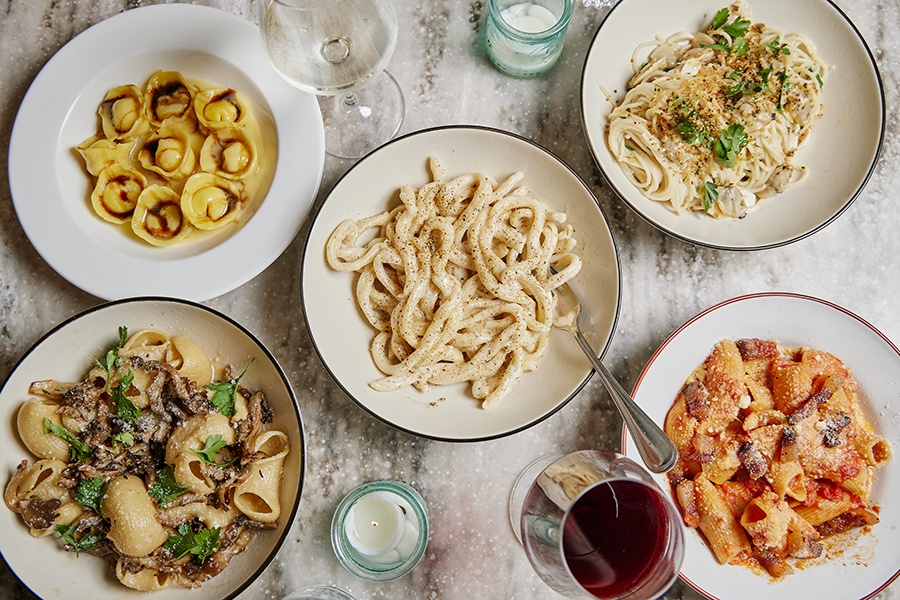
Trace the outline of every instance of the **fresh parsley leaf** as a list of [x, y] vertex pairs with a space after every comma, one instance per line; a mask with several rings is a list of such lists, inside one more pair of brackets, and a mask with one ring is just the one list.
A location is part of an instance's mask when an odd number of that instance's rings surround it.
[[750, 49], [749, 44], [744, 37], [739, 37], [734, 40], [732, 46], [731, 51], [735, 56], [740, 57], [745, 55]]
[[713, 204], [718, 200], [719, 195], [717, 185], [711, 181], [706, 181], [703, 186], [703, 203], [704, 211], [707, 212], [711, 209]]
[[768, 49], [774, 54], [790, 55], [790, 49], [786, 44], [780, 43], [780, 36], [776, 36], [774, 40], [767, 45]]
[[65, 543], [71, 546], [75, 551], [77, 556], [80, 550], [88, 550], [97, 547], [104, 537], [94, 532], [88, 532], [79, 539], [75, 537], [75, 533], [77, 526], [76, 522], [69, 525], [64, 525], [60, 524], [55, 526], [54, 529], [59, 535], [56, 539], [61, 539]]
[[212, 529], [204, 529], [194, 535], [195, 544], [190, 551], [196, 556], [201, 564], [220, 547], [220, 528], [214, 528]]
[[216, 434], [207, 436], [203, 449], [199, 450], [190, 449], [192, 452], [200, 458], [203, 462], [220, 467], [225, 467], [235, 462], [237, 457], [224, 463], [218, 463], [215, 459], [218, 452], [227, 445], [223, 438], [220, 434]]
[[45, 417], [42, 422], [43, 430], [45, 434], [52, 434], [67, 442], [70, 447], [70, 460], [77, 462], [82, 462], [88, 459], [91, 454], [91, 448], [84, 442], [74, 435], [64, 427], [60, 425], [55, 425], [50, 419]]
[[102, 515], [101, 504], [102, 500], [106, 493], [108, 485], [100, 478], [82, 479], [77, 488], [76, 502], [81, 506], [89, 508]]
[[740, 152], [746, 145], [748, 141], [748, 137], [742, 125], [738, 124], [732, 124], [720, 133], [718, 138], [714, 144], [714, 159], [716, 163], [725, 168], [732, 168], [736, 165], [737, 157]]
[[135, 444], [135, 440], [133, 434], [127, 431], [125, 431], [115, 435], [112, 439], [113, 443], [117, 443], [127, 448], [132, 446]]
[[119, 339], [117, 345], [112, 348], [106, 353], [102, 359], [99, 359], [95, 362], [108, 373], [106, 374], [111, 374], [112, 370], [120, 364], [118, 353], [123, 348], [127, 338], [127, 326], [119, 326], [118, 331]]
[[116, 413], [118, 417], [130, 423], [134, 423], [141, 415], [141, 411], [125, 394], [130, 387], [134, 377], [133, 372], [129, 372], [121, 378], [119, 384], [110, 390], [110, 395], [116, 407]]
[[729, 11], [728, 8], [722, 8], [717, 12], [712, 21], [711, 28], [715, 30], [721, 28], [726, 22], [729, 15]]
[[203, 529], [195, 534], [187, 523], [177, 527], [178, 535], [173, 535], [163, 544], [163, 548], [171, 554], [174, 559], [178, 560], [189, 553], [194, 554], [201, 564], [220, 547], [220, 528]]
[[735, 39], [744, 37], [751, 24], [750, 20], [742, 19], [737, 16], [732, 23], [722, 28], [722, 30], [730, 36]]
[[178, 560], [188, 553], [194, 545], [194, 535], [189, 525], [185, 524], [181, 524], [177, 528], [179, 535], [170, 536], [163, 544], [163, 548], [169, 552], [175, 560]]
[[173, 468], [167, 465], [163, 469], [159, 471], [155, 480], [148, 490], [148, 494], [152, 497], [155, 498], [160, 506], [165, 506], [182, 494], [188, 491], [188, 488], [180, 485], [175, 478]]
[[229, 417], [235, 415], [236, 393], [238, 384], [253, 362], [253, 358], [238, 377], [224, 382], [207, 384], [205, 388], [214, 392], [210, 398], [210, 402], [215, 405], [219, 413]]

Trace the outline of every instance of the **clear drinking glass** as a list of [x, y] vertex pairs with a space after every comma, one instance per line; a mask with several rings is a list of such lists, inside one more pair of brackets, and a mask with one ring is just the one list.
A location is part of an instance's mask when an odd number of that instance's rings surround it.
[[510, 515], [511, 523], [535, 571], [555, 591], [569, 598], [585, 598], [645, 600], [656, 598], [665, 592], [677, 577], [684, 554], [683, 531], [679, 512], [644, 469], [632, 460], [613, 452], [586, 450], [566, 455], [560, 454], [543, 457], [526, 468], [514, 485], [510, 499]]
[[330, 154], [344, 158], [359, 158], [393, 137], [399, 129], [405, 111], [403, 94], [395, 79], [384, 69], [396, 46], [398, 27], [396, 15], [389, 0], [260, 0], [258, 4], [259, 25], [265, 51], [271, 63], [278, 73], [294, 86], [319, 96], [325, 126], [326, 149]]

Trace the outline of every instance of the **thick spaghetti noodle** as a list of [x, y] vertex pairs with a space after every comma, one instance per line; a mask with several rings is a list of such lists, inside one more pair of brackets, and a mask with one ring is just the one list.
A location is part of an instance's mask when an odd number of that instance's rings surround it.
[[[369, 323], [378, 331], [371, 344], [373, 360], [386, 377], [369, 384], [378, 391], [390, 391], [410, 385], [426, 390], [430, 385], [471, 382], [473, 394], [487, 409], [512, 390], [523, 372], [535, 370], [547, 347], [556, 305], [555, 289], [573, 277], [581, 268], [581, 259], [571, 251], [576, 244], [565, 213], [549, 210], [525, 188], [516, 186], [524, 176], [518, 172], [499, 184], [485, 174], [471, 173], [446, 181], [444, 170], [434, 158], [430, 163], [433, 181], [416, 190], [408, 185], [400, 189], [400, 206], [372, 217], [342, 222], [330, 236], [326, 249], [328, 264], [336, 270], [360, 272], [356, 289], [357, 302]], [[361, 238], [375, 230], [375, 237], [363, 243]]]
[[[612, 110], [607, 125], [607, 145], [628, 178], [647, 198], [667, 204], [674, 212], [697, 211], [719, 218], [739, 218], [758, 206], [759, 200], [780, 192], [803, 177], [804, 168], [792, 164], [792, 156], [806, 139], [814, 122], [822, 114], [821, 90], [827, 66], [816, 57], [813, 43], [798, 33], [783, 34], [760, 23], [751, 23], [749, 8], [741, 1], [719, 11], [705, 32], [677, 34], [642, 45], [635, 49], [632, 60], [635, 71], [623, 101]], [[646, 60], [641, 58], [652, 47]]]

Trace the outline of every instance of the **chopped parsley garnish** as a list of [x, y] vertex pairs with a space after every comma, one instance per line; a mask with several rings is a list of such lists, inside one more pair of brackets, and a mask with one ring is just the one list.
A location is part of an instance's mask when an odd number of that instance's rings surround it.
[[189, 553], [193, 554], [201, 564], [220, 547], [220, 528], [204, 529], [194, 533], [188, 524], [182, 524], [177, 527], [178, 534], [172, 536], [163, 544], [163, 548], [171, 554], [174, 559], [178, 560]]
[[148, 494], [152, 497], [155, 498], [160, 506], [164, 506], [172, 502], [175, 498], [188, 491], [188, 488], [180, 485], [175, 478], [173, 469], [167, 465], [158, 473], [156, 478], [148, 490]]
[[121, 325], [118, 329], [119, 340], [117, 344], [105, 354], [102, 360], [97, 360], [96, 363], [107, 372], [106, 383], [106, 389], [115, 405], [118, 417], [130, 423], [134, 423], [141, 415], [141, 411], [125, 394], [133, 380], [133, 375], [130, 371], [120, 379], [119, 383], [114, 387], [110, 387], [114, 371], [120, 366], [119, 351], [123, 348], [128, 336], [127, 327]]
[[45, 417], [42, 422], [43, 430], [45, 434], [52, 434], [67, 442], [70, 447], [70, 460], [76, 462], [82, 462], [88, 459], [91, 454], [91, 448], [84, 442], [74, 435], [64, 427], [60, 425], [55, 425], [50, 419]]
[[[717, 12], [712, 21], [710, 28], [711, 32], [722, 30], [727, 36], [723, 35], [713, 36], [716, 41], [714, 44], [701, 44], [705, 47], [734, 54], [739, 57], [745, 55], [749, 50], [749, 45], [744, 36], [752, 23], [749, 20], [743, 19], [738, 16], [730, 23], [726, 25], [729, 14], [728, 8], [722, 8]], [[729, 46], [729, 38], [732, 40]]]
[[136, 422], [141, 415], [141, 409], [136, 406], [126, 395], [134, 378], [133, 373], [129, 371], [126, 375], [123, 376], [118, 384], [110, 390], [110, 396], [116, 407], [116, 412], [117, 416], [127, 422], [132, 423]]
[[253, 358], [238, 377], [222, 382], [209, 384], [204, 387], [214, 392], [209, 401], [217, 408], [218, 412], [225, 416], [232, 417], [235, 413], [236, 397], [237, 387], [239, 382], [253, 363]]
[[118, 443], [127, 448], [132, 446], [135, 444], [135, 440], [133, 434], [127, 431], [125, 431], [115, 435], [112, 439], [114, 444]]
[[204, 446], [201, 450], [197, 450], [191, 449], [191, 451], [207, 464], [214, 465], [220, 467], [224, 467], [228, 466], [236, 461], [237, 457], [223, 463], [215, 462], [216, 454], [227, 445], [227, 444], [219, 433], [207, 437]]
[[77, 527], [77, 523], [73, 523], [69, 525], [58, 524], [53, 529], [60, 535], [56, 538], [62, 540], [74, 549], [77, 556], [80, 550], [88, 550], [94, 548], [102, 541], [104, 536], [93, 532], [88, 532], [79, 539], [75, 537], [75, 532]]
[[101, 504], [102, 500], [106, 493], [108, 485], [100, 478], [82, 479], [77, 488], [76, 502], [83, 507], [89, 508], [102, 515]]
[[691, 103], [684, 99], [677, 96], [673, 98], [671, 107], [677, 117], [676, 122], [676, 127], [681, 135], [682, 139], [689, 144], [697, 143], [702, 146], [707, 146], [711, 145], [713, 138], [710, 134], [708, 127], [700, 115]]
[[748, 137], [742, 125], [738, 124], [732, 124], [721, 132], [713, 147], [715, 162], [725, 168], [733, 168], [736, 163], [738, 155], [748, 142]]
[[777, 54], [790, 55], [790, 50], [786, 44], [780, 43], [780, 36], [776, 36], [774, 40], [767, 45], [768, 49], [774, 54], [779, 55]]
[[714, 203], [718, 201], [719, 195], [717, 186], [713, 181], [708, 181], [703, 184], [703, 206], [705, 212], [709, 212], [711, 209]]

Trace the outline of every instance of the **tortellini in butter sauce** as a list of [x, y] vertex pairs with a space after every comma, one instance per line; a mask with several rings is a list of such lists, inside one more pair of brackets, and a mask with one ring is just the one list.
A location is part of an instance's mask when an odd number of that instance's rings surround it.
[[248, 100], [237, 90], [188, 78], [178, 71], [160, 70], [150, 76], [144, 85], [124, 84], [110, 89], [98, 107], [99, 123], [97, 132], [76, 147], [92, 180], [91, 207], [106, 222], [130, 227], [135, 238], [154, 246], [170, 246], [204, 232], [238, 224], [247, 206], [264, 194], [263, 178], [271, 176], [271, 168], [265, 161], [275, 158], [261, 155], [261, 130]]

